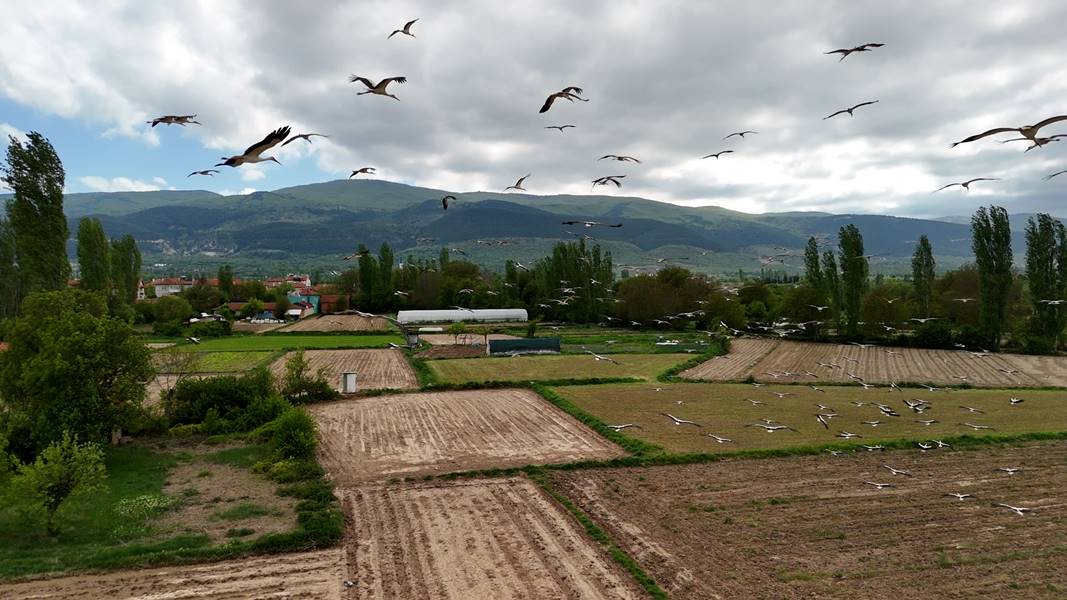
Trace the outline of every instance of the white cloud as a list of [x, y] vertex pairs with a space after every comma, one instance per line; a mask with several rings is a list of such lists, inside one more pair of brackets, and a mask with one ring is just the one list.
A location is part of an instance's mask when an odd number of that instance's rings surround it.
[[27, 138], [25, 132], [7, 123], [0, 122], [0, 148], [7, 148], [9, 137], [14, 137], [19, 140], [24, 142]]
[[110, 178], [95, 176], [83, 176], [77, 178], [77, 181], [91, 190], [99, 192], [119, 192], [142, 191], [156, 191], [162, 188], [159, 185], [147, 183], [143, 181], [133, 179], [126, 177], [118, 177]]
[[256, 181], [264, 179], [267, 174], [256, 166], [252, 165], [244, 165], [239, 168], [242, 181]]
[[258, 190], [252, 187], [246, 187], [237, 192], [227, 189], [221, 190], [217, 192], [219, 194], [223, 196], [246, 195], [252, 194]]

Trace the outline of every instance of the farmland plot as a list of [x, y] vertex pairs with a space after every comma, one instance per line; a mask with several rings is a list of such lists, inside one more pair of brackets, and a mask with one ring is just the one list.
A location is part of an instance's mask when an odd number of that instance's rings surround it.
[[308, 407], [319, 426], [321, 460], [324, 466], [341, 485], [392, 477], [541, 463], [565, 462], [584, 458], [608, 458], [624, 454], [620, 449], [528, 390], [503, 389], [460, 392], [410, 394], [351, 399]]
[[390, 324], [386, 319], [378, 317], [365, 317], [357, 315], [323, 315], [299, 320], [278, 330], [280, 331], [291, 332], [332, 332], [355, 331], [386, 331], [390, 329]]
[[[1061, 442], [1022, 447], [921, 453], [912, 451], [756, 460], [738, 460], [700, 465], [562, 472], [553, 474], [554, 484], [581, 507], [675, 599], [736, 598], [898, 598], [902, 600], [937, 598], [1063, 598], [1067, 593], [1067, 537], [1062, 526], [1067, 516], [1067, 467], [1062, 460], [1067, 444]], [[1022, 517], [994, 502], [1033, 508]], [[1004, 466], [1023, 466], [1024, 470], [1012, 476], [995, 469]], [[893, 476], [882, 464], [910, 471], [911, 476]], [[889, 482], [894, 486], [879, 490], [863, 481]], [[945, 494], [972, 494], [962, 501]]]
[[342, 550], [337, 548], [323, 551], [255, 557], [221, 562], [113, 572], [100, 574], [79, 574], [74, 576], [35, 580], [7, 585], [0, 584], [0, 598], [32, 598], [36, 600], [80, 600], [90, 598], [108, 598], [114, 600], [150, 600], [164, 598], [198, 599], [265, 598], [317, 599], [338, 600], [342, 597], [342, 582], [344, 578], [344, 563]]
[[582, 531], [581, 527], [530, 481], [520, 479], [498, 479], [445, 483], [358, 487], [344, 491], [343, 500], [355, 528], [347, 540], [352, 571], [348, 577], [356, 582], [353, 599], [537, 598], [637, 598], [643, 596], [628, 575], [611, 562], [610, 558]]
[[[379, 389], [405, 389], [418, 387], [417, 378], [402, 353], [394, 349], [381, 350], [305, 350], [305, 357], [310, 362], [312, 372], [324, 371], [327, 381], [340, 392], [342, 373], [353, 372], [357, 374], [357, 386], [358, 390]], [[289, 353], [273, 363], [270, 369], [277, 379], [285, 375], [286, 361], [293, 355]]]
[[730, 351], [726, 355], [718, 356], [685, 371], [680, 374], [683, 378], [699, 380], [726, 381], [744, 379], [758, 362], [779, 344], [779, 340], [775, 340], [763, 338], [738, 338], [730, 341]]
[[688, 354], [629, 354], [612, 356], [619, 364], [595, 360], [593, 356], [586, 354], [573, 355], [543, 355], [512, 357], [442, 360], [427, 362], [444, 383], [458, 383], [493, 381], [521, 381], [596, 378], [616, 378], [629, 377], [653, 379], [661, 372], [688, 359]]

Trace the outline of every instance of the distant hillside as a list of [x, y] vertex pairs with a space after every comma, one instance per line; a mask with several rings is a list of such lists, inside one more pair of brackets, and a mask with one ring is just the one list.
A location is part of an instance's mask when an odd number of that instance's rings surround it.
[[[836, 215], [819, 212], [790, 212], [755, 215], [714, 207], [685, 207], [636, 197], [509, 194], [494, 192], [457, 193], [376, 180], [339, 180], [228, 197], [205, 191], [173, 191], [69, 194], [64, 201], [73, 232], [78, 218], [89, 215], [100, 218], [108, 235], [134, 234], [150, 262], [182, 265], [213, 264], [217, 259], [250, 265], [263, 260], [292, 264], [323, 264], [326, 269], [339, 268], [336, 259], [362, 243], [373, 249], [387, 242], [401, 255], [434, 256], [441, 245], [463, 248], [488, 265], [502, 264], [506, 258], [533, 259], [547, 251], [554, 241], [589, 235], [615, 254], [617, 262], [636, 265], [654, 264], [657, 257], [686, 257], [678, 262], [706, 272], [759, 271], [758, 257], [780, 248], [801, 249], [810, 235], [833, 238], [841, 226], [853, 222], [863, 232], [867, 251], [880, 257], [871, 267], [885, 272], [906, 272], [915, 241], [924, 234], [929, 236], [941, 265], [955, 265], [970, 259], [970, 231], [967, 217], [949, 217], [931, 220], [874, 215]], [[590, 220], [624, 224], [621, 228], [563, 226], [564, 220]], [[475, 240], [506, 239], [513, 243], [503, 247], [477, 246]], [[441, 210], [440, 198], [448, 192], [458, 197], [447, 211]], [[1015, 215], [1012, 227], [1020, 233], [1028, 215]], [[788, 258], [784, 271], [799, 271], [802, 261]], [[432, 243], [418, 244], [419, 238], [436, 238]], [[1021, 234], [1015, 241], [1021, 250]]]

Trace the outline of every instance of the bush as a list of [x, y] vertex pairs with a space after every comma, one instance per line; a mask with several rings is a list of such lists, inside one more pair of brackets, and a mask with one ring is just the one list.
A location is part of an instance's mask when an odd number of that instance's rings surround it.
[[267, 396], [254, 398], [243, 411], [236, 416], [235, 424], [238, 431], [251, 431], [264, 424], [271, 422], [291, 407], [290, 403], [279, 395], [274, 394]]
[[537, 330], [538, 325], [538, 321], [532, 320], [527, 323], [526, 327], [525, 336], [527, 338], [535, 338]]
[[324, 369], [312, 374], [310, 364], [305, 355], [304, 351], [300, 350], [294, 353], [286, 362], [286, 373], [283, 380], [281, 394], [293, 404], [303, 404], [328, 400], [336, 398], [338, 394], [334, 388], [326, 381]]
[[961, 344], [969, 348], [981, 348], [987, 345], [987, 338], [978, 327], [971, 325], [965, 325], [960, 327], [955, 336], [955, 342]]
[[314, 459], [317, 444], [315, 423], [306, 410], [300, 407], [293, 407], [288, 409], [272, 423], [272, 433], [270, 441], [270, 445], [277, 459], [286, 459], [298, 461]]
[[153, 333], [156, 335], [168, 337], [178, 337], [183, 335], [184, 330], [183, 325], [179, 322], [168, 322], [156, 321], [153, 325]]
[[59, 508], [69, 497], [93, 492], [105, 488], [106, 472], [103, 452], [98, 445], [92, 443], [80, 444], [68, 432], [64, 432], [62, 440], [51, 444], [40, 452], [34, 463], [18, 465], [17, 474], [12, 482], [12, 489], [19, 491], [21, 496], [30, 498], [45, 512], [47, 532], [51, 535], [57, 534], [55, 516]]
[[950, 324], [944, 321], [933, 321], [924, 323], [915, 328], [915, 332], [912, 341], [913, 345], [921, 348], [952, 349], [952, 328]]
[[222, 337], [231, 335], [232, 331], [232, 327], [230, 321], [214, 321], [198, 322], [191, 325], [190, 332], [193, 337]]
[[193, 424], [202, 422], [207, 418], [209, 409], [215, 408], [214, 417], [229, 420], [240, 420], [240, 415], [256, 398], [266, 398], [274, 393], [273, 384], [270, 373], [264, 369], [259, 369], [239, 377], [228, 376], [200, 379], [183, 379], [176, 385], [171, 394], [163, 399], [163, 408], [171, 424]]
[[193, 308], [186, 299], [176, 295], [169, 295], [158, 299], [153, 305], [156, 321], [166, 322], [179, 323], [187, 319], [193, 315]]

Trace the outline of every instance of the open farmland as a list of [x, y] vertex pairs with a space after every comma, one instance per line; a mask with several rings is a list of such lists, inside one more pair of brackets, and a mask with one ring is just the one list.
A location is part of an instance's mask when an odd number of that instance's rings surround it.
[[[445, 333], [435, 333], [431, 334], [419, 334], [419, 340], [435, 346], [442, 345], [485, 345], [486, 336], [475, 333], [469, 333], [456, 335]], [[488, 340], [519, 339], [515, 336], [505, 334], [488, 334]]]
[[630, 354], [613, 356], [620, 364], [596, 360], [590, 354], [575, 355], [538, 355], [514, 357], [463, 359], [429, 361], [428, 364], [444, 383], [460, 383], [490, 381], [518, 381], [631, 377], [652, 380], [661, 372], [688, 359], [688, 354]]
[[[353, 372], [357, 374], [357, 390], [378, 389], [404, 389], [418, 387], [418, 380], [403, 354], [399, 350], [391, 349], [381, 350], [313, 350], [305, 351], [305, 357], [309, 362], [313, 373], [323, 370], [327, 382], [340, 392], [342, 373]], [[289, 353], [281, 357], [272, 364], [271, 369], [276, 378], [284, 377], [287, 361], [293, 354]]]
[[[899, 598], [903, 600], [937, 598], [1063, 598], [1067, 592], [1067, 537], [1063, 525], [1067, 517], [1067, 468], [1062, 459], [1067, 442], [1008, 448], [988, 448], [972, 451], [859, 453], [836, 457], [817, 456], [756, 460], [732, 460], [700, 465], [556, 472], [552, 475], [554, 486], [572, 499], [651, 575], [673, 599], [735, 598]], [[1000, 502], [1034, 509], [1023, 517], [991, 504]], [[1011, 477], [995, 468], [1021, 465], [1025, 470]], [[910, 471], [913, 476], [892, 476], [883, 464]], [[879, 490], [863, 481], [890, 482], [894, 486]], [[947, 493], [966, 493], [974, 496], [960, 502]]]
[[347, 513], [353, 516], [353, 532], [348, 538], [349, 561], [353, 568], [350, 578], [358, 583], [351, 597], [360, 599], [533, 598], [636, 598], [644, 596], [629, 577], [585, 533], [577, 523], [537, 487], [525, 479], [496, 479], [396, 486], [366, 486], [347, 490], [342, 494]]
[[390, 343], [403, 344], [403, 339], [399, 334], [367, 335], [318, 335], [296, 334], [270, 334], [268, 335], [248, 335], [206, 339], [195, 347], [201, 351], [273, 351], [299, 349], [384, 348]]
[[[621, 432], [678, 452], [717, 452], [815, 445], [846, 441], [835, 435], [843, 430], [863, 436], [855, 442], [872, 443], [876, 440], [914, 439], [926, 440], [963, 435], [1006, 434], [1067, 431], [1067, 391], [973, 389], [931, 392], [909, 388], [901, 392], [885, 388], [865, 389], [849, 386], [827, 386], [820, 392], [805, 386], [786, 385], [755, 387], [744, 384], [706, 384], [684, 383], [671, 385], [621, 384], [558, 387], [555, 391], [607, 424], [635, 423], [641, 426]], [[796, 429], [770, 432], [753, 425], [762, 419], [769, 419]], [[911, 411], [903, 400], [925, 399], [931, 406], [920, 415]], [[829, 430], [815, 420], [816, 413], [831, 413], [839, 415], [829, 419]], [[663, 413], [699, 423], [701, 427], [674, 424]], [[877, 408], [880, 402], [894, 409], [900, 417], [886, 416]], [[976, 431], [960, 423], [990, 426], [995, 429]], [[706, 435], [710, 433], [733, 441], [721, 444]], [[967, 406], [981, 410], [983, 414], [967, 412], [959, 406]], [[1014, 395], [1025, 400], [1012, 406], [1008, 399]], [[919, 419], [939, 421], [929, 425], [918, 423]], [[880, 421], [876, 426], [866, 425], [864, 421]], [[774, 392], [790, 394], [780, 399]], [[820, 410], [816, 403], [829, 407]]]
[[281, 332], [333, 332], [356, 331], [360, 332], [369, 331], [386, 331], [390, 329], [390, 323], [385, 318], [365, 317], [358, 315], [323, 315], [301, 319], [277, 330]]
[[746, 378], [756, 364], [779, 344], [779, 341], [765, 338], [738, 338], [730, 341], [730, 350], [727, 354], [714, 357], [692, 368], [683, 371], [680, 376], [687, 379], [721, 381], [740, 380]]
[[321, 461], [336, 481], [343, 485], [392, 477], [542, 463], [564, 462], [589, 458], [608, 458], [623, 454], [621, 450], [529, 390], [502, 389], [456, 392], [408, 394], [350, 399], [308, 407], [319, 426]]
[[[1067, 386], [1067, 357], [1040, 357], [1006, 354], [977, 355], [966, 351], [852, 345], [783, 341], [779, 342], [757, 362], [748, 369], [718, 368], [717, 363], [732, 364], [749, 362], [757, 340], [743, 343], [744, 339], [732, 340], [732, 351], [726, 358], [716, 358], [686, 372], [685, 376], [692, 379], [737, 380], [752, 376], [759, 381], [788, 382], [804, 382], [823, 381], [848, 382], [850, 373], [870, 383], [908, 382], [941, 385], [959, 385], [964, 383], [986, 387], [1018, 387]], [[819, 362], [836, 365], [832, 367], [819, 366]], [[806, 370], [815, 373], [818, 379], [806, 374]], [[732, 358], [734, 352], [738, 353], [739, 361]]]
[[37, 580], [0, 586], [0, 598], [30, 598], [44, 600], [107, 598], [114, 600], [146, 600], [164, 598], [204, 599], [245, 598], [342, 599], [342, 582], [344, 578], [343, 550], [336, 548], [323, 551], [254, 557], [221, 562], [113, 572], [98, 574], [80, 574], [73, 576]]

